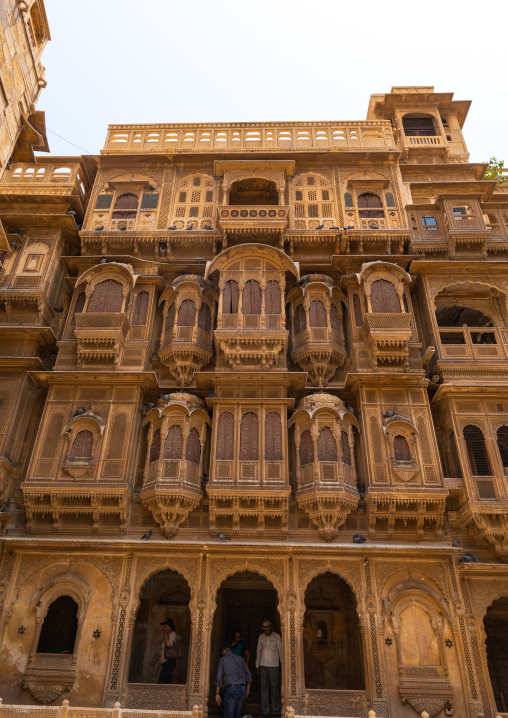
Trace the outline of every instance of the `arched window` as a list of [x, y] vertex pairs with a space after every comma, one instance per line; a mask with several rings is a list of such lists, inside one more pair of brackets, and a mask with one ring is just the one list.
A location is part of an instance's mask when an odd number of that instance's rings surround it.
[[201, 305], [198, 316], [198, 327], [202, 330], [207, 332], [211, 332], [211, 311], [209, 305], [203, 302]]
[[491, 476], [491, 470], [484, 438], [483, 434], [479, 427], [472, 425], [468, 425], [463, 429], [463, 434], [466, 445], [472, 476]]
[[294, 214], [295, 218], [303, 218], [324, 219], [333, 218], [332, 192], [328, 183], [324, 178], [312, 175], [302, 176], [297, 178], [294, 184]]
[[76, 436], [72, 445], [69, 456], [72, 458], [89, 458], [92, 456], [93, 440], [93, 435], [91, 431], [87, 430], [81, 430]]
[[229, 205], [278, 205], [278, 194], [275, 182], [261, 178], [247, 178], [232, 183], [229, 195]]
[[328, 426], [321, 429], [318, 437], [317, 444], [318, 461], [337, 462], [337, 449], [335, 440], [332, 431]]
[[239, 291], [238, 285], [235, 280], [228, 280], [225, 284], [223, 293], [222, 310], [222, 314], [238, 314]]
[[386, 206], [390, 208], [394, 208], [396, 207], [393, 193], [391, 192], [386, 192], [385, 194], [385, 198]]
[[182, 453], [183, 439], [181, 427], [178, 425], [172, 425], [168, 431], [164, 444], [164, 449], [163, 458], [169, 460], [180, 460], [182, 457]]
[[508, 426], [504, 425], [499, 427], [497, 431], [497, 443], [501, 458], [503, 466], [505, 469], [505, 474], [508, 467]]
[[165, 326], [165, 333], [171, 332], [174, 328], [175, 316], [175, 305], [174, 303], [169, 306], [166, 317]]
[[49, 653], [54, 654], [73, 653], [77, 631], [78, 621], [77, 616], [78, 610], [78, 606], [74, 600], [68, 596], [61, 596], [50, 604], [42, 626], [37, 648], [37, 653]]
[[72, 318], [71, 322], [71, 326], [76, 326], [76, 314], [82, 313], [84, 307], [86, 296], [83, 291], [77, 298], [75, 304]]
[[300, 463], [300, 467], [314, 462], [314, 447], [312, 438], [310, 430], [306, 430], [301, 434], [300, 441], [299, 453]]
[[217, 429], [216, 456], [217, 460], [228, 461], [233, 461], [234, 435], [234, 416], [229, 412], [222, 412], [219, 417]]
[[196, 311], [194, 302], [190, 299], [186, 299], [181, 303], [178, 314], [178, 326], [185, 327], [193, 327], [195, 323], [195, 319]]
[[258, 417], [252, 412], [248, 412], [243, 415], [240, 428], [240, 461], [254, 461], [258, 460]]
[[309, 321], [310, 327], [316, 328], [317, 327], [327, 327], [327, 320], [326, 311], [324, 306], [322, 302], [318, 300], [315, 300], [311, 302], [309, 310]]
[[195, 464], [199, 465], [200, 461], [201, 453], [201, 446], [199, 434], [196, 428], [192, 428], [187, 439], [186, 450], [186, 460]]
[[341, 333], [341, 324], [340, 320], [339, 313], [336, 306], [332, 303], [330, 311], [330, 320], [331, 328], [336, 331]]
[[393, 446], [394, 452], [394, 457], [395, 461], [407, 462], [411, 462], [411, 455], [409, 445], [405, 437], [401, 435], [394, 436], [394, 442]]
[[356, 327], [363, 327], [363, 318], [360, 298], [358, 294], [353, 294], [353, 306], [355, 319], [355, 323]]
[[177, 193], [177, 202], [175, 210], [175, 218], [188, 218], [197, 220], [199, 218], [207, 218], [209, 222], [213, 219], [215, 195], [214, 188], [214, 182], [210, 178], [203, 176], [196, 175], [186, 177], [180, 182]]
[[87, 309], [87, 313], [116, 313], [122, 311], [123, 297], [123, 288], [122, 284], [112, 279], [108, 279], [96, 285], [90, 298]]
[[305, 310], [303, 304], [299, 304], [296, 308], [294, 314], [294, 329], [295, 335], [306, 329], [307, 322], [306, 321], [306, 315]]
[[115, 219], [128, 219], [137, 217], [138, 202], [138, 198], [135, 194], [127, 193], [119, 196], [115, 203], [112, 217]]
[[347, 434], [345, 431], [341, 431], [341, 447], [342, 459], [342, 463], [348, 466], [352, 466], [351, 450]]
[[405, 136], [436, 136], [436, 131], [432, 117], [428, 115], [406, 115], [402, 120], [402, 122]]
[[244, 315], [248, 314], [257, 315], [261, 313], [261, 291], [259, 283], [255, 280], [248, 280], [245, 284], [242, 296], [242, 311]]
[[354, 205], [352, 193], [348, 192], [344, 192], [344, 199], [345, 207], [348, 208], [354, 208]]
[[267, 281], [265, 292], [265, 313], [268, 315], [279, 315], [281, 312], [281, 293], [279, 283], [275, 280]]
[[383, 218], [384, 214], [382, 202], [378, 195], [370, 193], [363, 193], [358, 198], [359, 218]]
[[147, 314], [149, 302], [149, 295], [147, 291], [142, 291], [137, 295], [135, 303], [134, 308], [132, 319], [132, 326], [146, 325]]
[[276, 412], [269, 412], [265, 419], [265, 461], [278, 461], [282, 460], [282, 427], [280, 415]]
[[424, 215], [421, 219], [422, 228], [424, 232], [431, 231], [437, 231], [438, 227], [437, 218], [432, 215]]
[[401, 308], [399, 299], [394, 285], [390, 282], [383, 279], [372, 282], [370, 299], [371, 303], [371, 309], [373, 313], [401, 313]]
[[156, 429], [153, 435], [152, 443], [150, 448], [149, 463], [155, 462], [159, 460], [160, 452], [160, 429]]

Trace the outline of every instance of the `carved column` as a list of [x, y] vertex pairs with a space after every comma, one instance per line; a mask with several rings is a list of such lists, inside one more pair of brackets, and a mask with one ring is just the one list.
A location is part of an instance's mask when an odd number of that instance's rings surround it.
[[287, 706], [292, 706], [297, 713], [301, 713], [303, 708], [303, 698], [301, 688], [304, 684], [303, 657], [303, 651], [301, 647], [301, 634], [303, 626], [303, 617], [298, 617], [298, 609], [297, 592], [295, 578], [295, 559], [290, 555], [287, 570], [288, 574], [287, 581], [288, 588], [287, 597], [287, 605], [285, 633], [286, 654], [285, 659], [286, 665], [284, 673], [285, 677], [285, 701]]
[[209, 593], [207, 589], [207, 554], [200, 554], [200, 574], [195, 611], [191, 611], [192, 622], [192, 637], [188, 671], [188, 710], [194, 705], [206, 705], [208, 694], [209, 657], [211, 624], [209, 601]]

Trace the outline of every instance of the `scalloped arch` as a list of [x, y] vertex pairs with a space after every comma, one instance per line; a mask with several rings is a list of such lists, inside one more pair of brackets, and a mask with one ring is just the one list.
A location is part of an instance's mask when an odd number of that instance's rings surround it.
[[278, 248], [256, 243], [250, 243], [228, 248], [219, 253], [214, 259], [208, 262], [205, 271], [205, 279], [209, 277], [213, 272], [223, 269], [229, 263], [239, 258], [248, 257], [260, 257], [272, 260], [279, 264], [282, 264], [283, 269], [290, 272], [299, 280], [299, 266], [282, 250]]

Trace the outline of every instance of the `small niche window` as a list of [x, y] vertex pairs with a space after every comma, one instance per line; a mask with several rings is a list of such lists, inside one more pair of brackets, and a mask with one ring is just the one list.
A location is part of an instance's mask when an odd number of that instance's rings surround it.
[[434, 121], [432, 117], [428, 115], [407, 115], [402, 120], [402, 122], [405, 136], [436, 136], [437, 134], [434, 124]]
[[145, 193], [142, 198], [141, 209], [144, 210], [156, 209], [158, 205], [159, 195], [158, 193]]
[[371, 193], [363, 193], [358, 198], [359, 218], [383, 218], [384, 214], [382, 202], [379, 196]]
[[75, 601], [69, 596], [61, 596], [51, 603], [49, 607], [42, 626], [37, 648], [37, 653], [65, 654], [73, 654], [78, 624], [77, 613], [78, 615], [78, 607]]
[[114, 206], [113, 217], [115, 219], [127, 219], [136, 218], [138, 207], [138, 199], [137, 195], [130, 193], [126, 193], [119, 196], [116, 201]]
[[353, 197], [352, 193], [348, 192], [347, 191], [344, 195], [344, 200], [346, 209], [347, 208], [354, 208], [354, 204]]
[[454, 206], [452, 211], [454, 219], [460, 221], [468, 220], [474, 218], [474, 213], [469, 205], [458, 205]]
[[111, 207], [113, 196], [113, 194], [100, 194], [97, 199], [95, 207], [96, 210], [109, 210]]
[[386, 192], [385, 194], [385, 198], [386, 206], [389, 208], [395, 208], [396, 206], [394, 196], [392, 192]]

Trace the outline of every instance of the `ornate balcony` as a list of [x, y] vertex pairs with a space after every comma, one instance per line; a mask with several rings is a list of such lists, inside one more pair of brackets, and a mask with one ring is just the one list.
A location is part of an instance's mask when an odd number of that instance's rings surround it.
[[125, 340], [130, 328], [130, 324], [126, 313], [79, 313], [75, 315], [76, 327], [74, 331], [77, 342], [77, 355], [79, 364], [98, 361], [111, 361], [118, 363]]
[[407, 370], [409, 362], [409, 342], [412, 336], [411, 325], [411, 316], [406, 313], [366, 313], [364, 326], [369, 343], [372, 349], [375, 363], [378, 367], [384, 364], [402, 364]]

